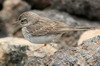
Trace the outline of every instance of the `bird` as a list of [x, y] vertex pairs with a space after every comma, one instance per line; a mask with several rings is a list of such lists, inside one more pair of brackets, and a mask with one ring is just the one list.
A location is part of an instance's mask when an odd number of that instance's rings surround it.
[[75, 26], [77, 27], [70, 26], [64, 23], [65, 22], [61, 22], [54, 20], [52, 20], [48, 18], [41, 16], [31, 11], [26, 11], [28, 12], [25, 12], [20, 15], [19, 16], [16, 21], [21, 25], [22, 29], [22, 33], [25, 39], [33, 43], [38, 44], [44, 44], [44, 46], [45, 46], [50, 43], [54, 43], [58, 41], [62, 41], [60, 39], [61, 35], [67, 32], [68, 31], [87, 30], [91, 29], [93, 27], [90, 27], [86, 26], [88, 27], [84, 26], [86, 27], [82, 26], [84, 27], [80, 26]]

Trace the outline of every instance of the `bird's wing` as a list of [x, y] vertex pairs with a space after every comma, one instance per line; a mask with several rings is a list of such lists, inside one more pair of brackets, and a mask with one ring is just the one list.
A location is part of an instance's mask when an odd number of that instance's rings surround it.
[[35, 24], [33, 24], [27, 27], [28, 31], [33, 35], [43, 35], [56, 33], [54, 34], [59, 33], [62, 32], [59, 30], [63, 28], [68, 25], [58, 22], [56, 22], [46, 18], [47, 19], [43, 18], [41, 19]]
[[43, 18], [41, 19], [35, 24], [31, 25], [27, 27], [28, 31], [33, 35], [39, 36], [40, 35], [45, 35], [52, 34], [56, 34], [67, 31], [68, 30], [85, 30], [81, 28], [75, 28], [67, 25], [61, 22], [52, 21], [52, 20], [45, 18]]

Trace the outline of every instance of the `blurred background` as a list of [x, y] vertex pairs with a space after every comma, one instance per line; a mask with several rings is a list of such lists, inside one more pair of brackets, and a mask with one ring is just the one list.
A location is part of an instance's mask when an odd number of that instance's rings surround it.
[[[15, 23], [16, 21], [16, 20], [20, 14], [26, 11], [32, 11], [40, 15], [41, 16], [47, 17], [51, 19], [60, 21], [72, 26], [77, 26], [81, 25], [86, 26], [99, 26], [100, 24], [100, 0], [0, 0], [0, 38], [5, 37], [11, 36], [12, 37], [19, 37], [23, 38], [23, 36], [21, 32], [21, 28], [20, 25]], [[74, 34], [75, 38], [73, 39], [79, 38], [79, 35], [82, 33], [73, 32], [75, 33], [71, 32], [67, 34], [67, 37], [70, 39], [69, 37], [72, 37], [71, 39], [72, 39]], [[67, 41], [69, 41], [68, 38]], [[66, 36], [65, 34], [64, 36]]]
[[[61, 39], [63, 39], [64, 40], [66, 45], [68, 45], [66, 49], [67, 50], [63, 50], [57, 51], [63, 46], [58, 46], [58, 44], [55, 46], [52, 46], [56, 44], [50, 43], [53, 45], [47, 44], [47, 46], [31, 54], [33, 54], [30, 58], [30, 55], [25, 51], [31, 51], [35, 50], [40, 47], [44, 45], [42, 44], [36, 44], [29, 42], [23, 38], [22, 32], [21, 31], [21, 27], [20, 25], [16, 23], [16, 20], [21, 13], [28, 11], [32, 11], [40, 15], [41, 16], [49, 18], [53, 20], [57, 20], [58, 21], [63, 22], [68, 25], [73, 26], [92, 26], [99, 27], [100, 25], [100, 0], [0, 0], [0, 66], [32, 66], [33, 63], [33, 66], [74, 66], [100, 66], [100, 28], [96, 30], [82, 31], [68, 31], [64, 34], [63, 34]], [[54, 52], [59, 51], [56, 53]], [[59, 44], [59, 45], [63, 45], [61, 44]], [[69, 47], [70, 46], [72, 47]], [[51, 56], [52, 55], [54, 56]], [[52, 57], [49, 57], [50, 56]], [[51, 61], [53, 62], [50, 62]], [[27, 65], [28, 64], [30, 65]]]

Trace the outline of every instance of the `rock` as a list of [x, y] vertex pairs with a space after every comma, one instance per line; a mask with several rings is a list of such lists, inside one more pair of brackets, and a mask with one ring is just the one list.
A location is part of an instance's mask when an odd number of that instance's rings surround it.
[[0, 38], [3, 37], [7, 36], [6, 33], [7, 31], [4, 23], [2, 22], [0, 22]]
[[[93, 51], [98, 52], [96, 51], [99, 50], [100, 46], [100, 36], [95, 36], [95, 37], [88, 39], [82, 42], [78, 47], [79, 48], [83, 49], [81, 50]], [[93, 53], [94, 53], [95, 52], [93, 52]]]
[[[0, 41], [1, 44], [4, 44], [4, 46], [7, 45], [11, 44], [9, 45], [16, 45], [14, 46], [18, 45], [21, 46], [25, 45], [28, 46], [29, 50], [26, 51], [30, 52], [32, 53], [28, 53], [28, 56], [32, 56], [30, 55], [35, 56], [41, 57], [48, 56], [49, 56], [53, 54], [54, 52], [58, 50], [59, 49], [54, 48], [56, 47], [51, 46], [51, 44], [49, 44], [46, 46], [36, 51], [33, 50], [35, 50], [44, 45], [45, 44], [35, 44], [28, 41], [22, 38], [6, 37], [7, 38], [1, 38]], [[35, 51], [33, 52], [30, 51]]]
[[81, 63], [81, 61], [83, 61], [83, 59], [81, 59], [81, 56], [78, 55], [73, 55], [76, 54], [76, 49], [75, 48], [70, 48], [70, 49], [65, 50], [63, 49], [63, 50], [60, 50], [56, 52], [55, 54], [49, 57], [46, 56], [47, 57], [39, 58], [39, 57], [33, 57], [33, 58], [31, 57], [31, 59], [29, 60], [29, 62], [26, 62], [25, 66], [33, 66], [34, 65], [34, 66], [70, 66], [70, 65], [74, 65], [76, 63], [76, 66], [78, 62], [75, 62], [79, 60], [81, 64], [85, 62], [83, 62]]
[[15, 1], [11, 0], [6, 0], [5, 2], [4, 0], [3, 7], [3, 8], [0, 12], [1, 16], [0, 14], [0, 19], [1, 21], [5, 21], [11, 19], [11, 17], [14, 17], [15, 15], [19, 16], [16, 14], [19, 14], [30, 9], [30, 7], [26, 2], [19, 0]]
[[100, 3], [99, 5], [100, 1], [100, 0], [94, 0], [96, 1], [92, 0], [51, 0], [51, 4], [53, 8], [57, 8], [56, 9], [65, 11], [70, 13], [73, 14], [80, 16], [81, 16], [91, 19], [100, 20], [99, 16], [100, 18]]
[[[0, 23], [2, 23], [2, 24], [1, 26], [0, 24], [1, 29], [0, 27], [1, 30], [0, 32], [4, 32], [2, 33], [0, 33], [0, 34], [4, 34], [8, 36], [13, 36], [14, 33], [15, 35], [16, 30], [19, 30], [20, 28], [21, 27], [17, 25], [19, 24], [14, 24], [16, 21], [16, 19], [19, 15], [20, 14], [23, 12], [24, 12], [30, 9], [30, 7], [26, 2], [19, 0], [15, 1], [11, 0], [5, 0], [3, 4], [3, 8], [0, 12], [1, 16], [0, 14]], [[1, 27], [2, 25], [4, 28]], [[18, 35], [21, 36], [23, 35]], [[21, 34], [20, 32], [19, 34]]]
[[79, 47], [75, 48], [76, 47], [73, 48], [69, 47], [69, 48], [57, 51], [55, 54], [50, 57], [51, 62], [50, 60], [49, 64], [50, 63], [49, 65], [52, 66], [72, 66], [70, 65], [75, 66], [100, 66], [100, 36], [95, 36], [97, 37], [94, 37], [83, 42]]
[[49, 6], [50, 4], [50, 0], [23, 0], [25, 1], [32, 6], [32, 9], [43, 9]]
[[82, 42], [82, 44], [80, 44], [80, 46], [78, 48], [79, 53], [84, 57], [87, 62], [87, 65], [90, 66], [100, 66], [100, 36], [96, 36], [94, 37], [89, 39]]
[[82, 44], [83, 41], [87, 40], [96, 36], [100, 35], [100, 29], [95, 29], [97, 30], [89, 30], [83, 33], [80, 37], [79, 42], [78, 40], [78, 45]]
[[27, 61], [26, 61], [24, 66], [50, 66], [48, 65], [49, 63], [48, 62], [50, 61], [48, 56], [42, 57], [43, 58], [39, 57], [33, 56], [35, 57], [29, 57]]
[[77, 65], [82, 66], [86, 66], [86, 62], [84, 58], [78, 53], [77, 54], [77, 49], [73, 48], [72, 48], [65, 50], [61, 50], [57, 52], [52, 56], [49, 58], [52, 60], [49, 65], [52, 66], [79, 66]]
[[[31, 61], [31, 58], [33, 60], [33, 58], [31, 57], [36, 57], [42, 58], [46, 56], [48, 57], [54, 53], [54, 52], [58, 50], [53, 47], [49, 45], [47, 45], [47, 46], [42, 48], [37, 51], [33, 51], [40, 47], [44, 45], [42, 44], [35, 44], [31, 43], [26, 40], [22, 38], [15, 38], [11, 37], [7, 37], [5, 38], [0, 38], [0, 66], [7, 66], [5, 65], [12, 66], [16, 66], [16, 65], [20, 66], [24, 66], [24, 64], [29, 63], [28, 61], [32, 62]], [[35, 63], [33, 64], [37, 64], [37, 62], [33, 62]], [[34, 60], [35, 61], [36, 61], [36, 58]]]
[[[13, 43], [13, 41], [12, 40], [15, 40], [12, 38], [12, 39], [11, 41], [11, 38], [5, 38], [5, 41], [4, 39], [0, 39], [0, 66], [8, 66], [6, 65], [10, 66], [14, 66], [18, 65], [19, 66], [23, 66], [25, 61], [26, 59], [27, 61], [27, 57], [28, 57], [26, 53], [26, 50], [28, 50], [28, 46], [23, 44], [22, 45], [17, 43]], [[6, 41], [6, 39], [7, 39], [7, 40]]]
[[3, 7], [3, 4], [4, 0], [0, 0], [0, 11]]
[[[38, 66], [69, 66], [71, 65], [76, 66], [80, 65], [81, 66], [100, 66], [100, 36], [95, 36], [97, 37], [94, 37], [85, 41], [77, 47], [69, 47], [65, 49], [62, 49], [57, 51], [57, 49], [55, 52], [54, 48], [49, 46], [49, 45], [43, 48], [42, 48], [38, 51], [31, 52], [31, 56], [27, 51], [31, 51], [37, 49], [35, 48], [42, 46], [40, 45], [35, 44], [28, 42], [28, 41], [21, 38], [15, 38], [11, 37], [3, 38], [0, 39], [0, 65], [3, 66], [7, 65], [10, 66], [17, 66], [15, 65], [22, 66], [35, 66], [33, 65]], [[48, 53], [51, 52], [53, 53]], [[48, 48], [49, 47], [51, 48]]]
[[62, 49], [57, 51], [52, 55], [50, 57], [46, 56], [42, 58], [38, 57], [33, 57], [29, 58], [27, 62], [24, 63], [26, 63], [25, 66], [33, 66], [31, 65], [40, 66], [100, 66], [100, 36], [96, 36], [98, 37], [94, 37], [83, 42], [80, 46], [76, 47], [69, 47], [65, 49]]

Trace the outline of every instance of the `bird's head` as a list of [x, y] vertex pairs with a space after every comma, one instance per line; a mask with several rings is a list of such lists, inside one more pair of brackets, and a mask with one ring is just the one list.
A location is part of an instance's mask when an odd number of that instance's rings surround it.
[[17, 21], [22, 27], [26, 27], [37, 22], [38, 22], [39, 18], [39, 14], [38, 16], [36, 13], [29, 11], [27, 12], [25, 12], [20, 15], [17, 20]]

